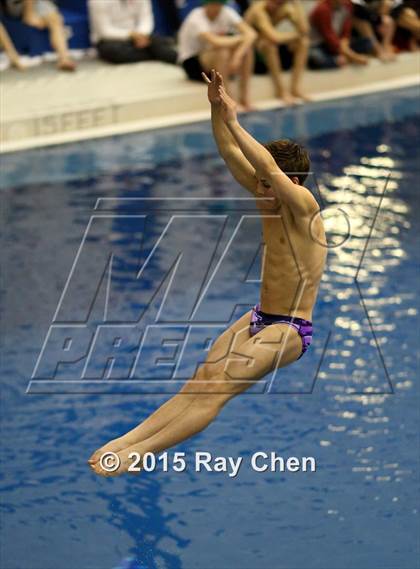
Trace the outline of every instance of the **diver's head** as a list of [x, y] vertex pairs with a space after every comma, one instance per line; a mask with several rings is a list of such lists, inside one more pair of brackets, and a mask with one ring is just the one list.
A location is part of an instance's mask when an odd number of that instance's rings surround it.
[[[264, 146], [270, 153], [281, 170], [296, 184], [302, 185], [306, 180], [310, 167], [310, 161], [308, 153], [305, 148], [298, 143], [294, 141], [286, 139], [282, 139], [266, 143]], [[264, 185], [265, 180], [260, 181]]]

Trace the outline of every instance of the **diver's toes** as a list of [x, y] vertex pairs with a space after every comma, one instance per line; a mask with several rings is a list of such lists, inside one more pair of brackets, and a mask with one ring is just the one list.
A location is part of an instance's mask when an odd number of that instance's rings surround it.
[[100, 460], [102, 453], [102, 446], [101, 448], [96, 450], [91, 456], [88, 460], [88, 463], [91, 464], [95, 464]]

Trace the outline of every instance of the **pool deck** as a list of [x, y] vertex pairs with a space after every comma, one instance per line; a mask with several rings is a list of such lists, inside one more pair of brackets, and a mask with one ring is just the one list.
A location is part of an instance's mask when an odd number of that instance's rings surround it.
[[[29, 69], [24, 73], [9, 69], [1, 74], [1, 111], [0, 151], [4, 153], [38, 147], [144, 130], [203, 120], [210, 116], [204, 85], [187, 81], [182, 70], [177, 67], [154, 62], [127, 65], [113, 66], [92, 59], [80, 62], [78, 70], [75, 74], [57, 73], [53, 63], [45, 63], [38, 67]], [[383, 64], [373, 59], [367, 67], [352, 66], [339, 70], [305, 73], [304, 87], [314, 100], [322, 100], [419, 84], [420, 58], [418, 53], [399, 54], [396, 63]], [[268, 77], [255, 76], [252, 83], [252, 97], [257, 109], [267, 109], [281, 106], [281, 102], [273, 98], [271, 82]]]

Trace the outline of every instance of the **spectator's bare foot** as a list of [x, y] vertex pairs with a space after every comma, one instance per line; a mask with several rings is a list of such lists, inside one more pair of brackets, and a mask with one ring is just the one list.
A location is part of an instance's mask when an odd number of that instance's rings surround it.
[[299, 89], [293, 89], [292, 92], [293, 97], [303, 102], [311, 102], [312, 100], [312, 98], [308, 95], [304, 93]]
[[19, 58], [15, 58], [11, 60], [11, 62], [14, 68], [20, 71], [24, 71], [26, 68], [22, 62]]
[[241, 100], [239, 104], [239, 111], [242, 112], [251, 112], [257, 110], [255, 106], [254, 106], [247, 100]]
[[285, 91], [280, 91], [276, 93], [276, 97], [282, 100], [283, 101], [285, 106], [291, 106], [297, 104], [297, 100], [295, 99], [293, 95]]
[[386, 62], [391, 62], [396, 60], [396, 53], [394, 52], [391, 49], [389, 50], [384, 51], [383, 56], [383, 61]]
[[68, 58], [70, 59], [63, 59], [58, 62], [58, 68], [63, 71], [69, 72], [73, 72], [76, 70], [76, 66], [75, 62], [72, 59]]
[[407, 50], [411, 52], [415, 52], [418, 51], [418, 42], [416, 38], [414, 37], [410, 39], [409, 42]]
[[352, 63], [356, 65], [368, 65], [370, 60], [368, 56], [363, 55], [359, 54], [355, 54], [352, 56], [351, 63]]
[[347, 65], [348, 63], [348, 61], [345, 55], [341, 54], [336, 57], [336, 63], [339, 67], [343, 67]]

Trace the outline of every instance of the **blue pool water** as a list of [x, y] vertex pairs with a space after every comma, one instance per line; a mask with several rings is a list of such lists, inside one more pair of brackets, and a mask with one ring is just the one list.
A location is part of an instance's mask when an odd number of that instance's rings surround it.
[[[114, 254], [109, 320], [128, 323], [136, 322], [161, 267], [178, 241], [185, 248], [192, 277], [189, 287], [179, 283], [168, 319], [177, 322], [177, 307], [188, 304], [194, 288], [195, 266], [218, 237], [214, 215], [227, 215], [234, 226], [236, 209], [241, 210], [242, 190], [234, 183], [217, 154], [208, 123], [8, 155], [2, 159], [3, 248], [1, 453], [2, 568], [7, 569], [214, 569], [264, 568], [277, 569], [413, 569], [419, 566], [418, 466], [419, 422], [418, 372], [419, 242], [418, 89], [408, 89], [251, 115], [243, 122], [261, 141], [288, 136], [308, 145], [313, 161], [309, 185], [323, 204], [331, 250], [314, 317], [316, 338], [308, 354], [278, 376], [269, 392], [246, 394], [229, 403], [208, 430], [176, 448], [191, 457], [196, 450], [210, 450], [213, 454], [248, 457], [257, 450], [273, 450], [285, 456], [315, 456], [318, 462], [317, 473], [256, 473], [244, 465], [235, 480], [220, 473], [158, 472], [110, 480], [97, 478], [87, 469], [86, 460], [96, 447], [131, 428], [166, 399], [166, 395], [150, 395], [142, 383], [133, 383], [127, 373], [130, 350], [109, 371], [104, 348], [99, 347], [89, 363], [87, 377], [75, 385], [81, 366], [61, 366], [49, 385], [55, 354], [44, 350], [37, 373], [34, 369], [53, 321], [69, 325], [84, 322], [108, 251]], [[147, 232], [138, 215], [140, 198], [185, 198], [183, 208], [199, 206], [203, 222], [183, 243], [179, 230], [161, 249], [148, 279], [132, 279], [167, 224], [167, 212], [154, 210]], [[253, 266], [245, 293], [226, 277], [212, 289], [204, 317], [213, 324], [215, 313], [242, 312], [258, 297], [258, 270]], [[226, 258], [226, 276], [232, 278], [254, 251], [259, 229], [253, 226], [242, 238], [235, 256]], [[87, 236], [83, 252], [58, 310], [59, 302], [98, 198], [106, 216]], [[100, 322], [103, 287], [99, 287], [97, 300], [89, 314], [94, 324]], [[198, 343], [191, 342], [184, 360], [191, 365], [197, 358]]]

